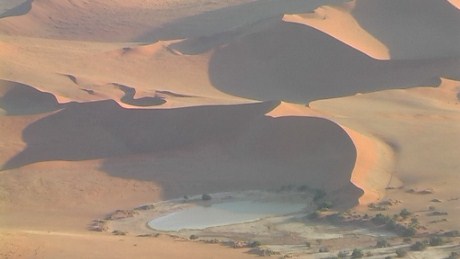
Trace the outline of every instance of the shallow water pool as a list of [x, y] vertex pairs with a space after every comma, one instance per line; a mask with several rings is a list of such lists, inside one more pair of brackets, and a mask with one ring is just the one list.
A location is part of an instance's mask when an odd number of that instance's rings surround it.
[[156, 218], [147, 223], [149, 227], [157, 230], [168, 231], [178, 231], [184, 229], [203, 229], [211, 227], [248, 222], [271, 216], [278, 216], [301, 211], [307, 206], [303, 203], [264, 202], [258, 201], [231, 201], [229, 202], [217, 203], [210, 206], [199, 206], [187, 208], [183, 210], [174, 212], [170, 214]]

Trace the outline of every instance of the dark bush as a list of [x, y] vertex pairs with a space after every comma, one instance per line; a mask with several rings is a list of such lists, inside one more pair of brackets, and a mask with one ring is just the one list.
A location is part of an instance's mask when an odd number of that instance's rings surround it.
[[348, 252], [344, 251], [340, 251], [337, 255], [338, 258], [346, 258], [348, 256]]
[[362, 258], [364, 255], [361, 249], [359, 249], [355, 248], [352, 253], [351, 256], [351, 258]]
[[401, 217], [405, 219], [406, 218], [410, 215], [412, 214], [405, 208], [404, 209], [403, 208], [399, 214]]
[[380, 213], [376, 214], [371, 220], [374, 224], [379, 225], [383, 225], [389, 222], [392, 219], [388, 216], [384, 215]]
[[379, 248], [390, 247], [390, 245], [386, 239], [382, 238], [381, 238], [377, 240], [376, 247]]
[[258, 247], [262, 245], [260, 241], [253, 241], [249, 243], [249, 247], [256, 248], [254, 247]]
[[326, 194], [325, 190], [321, 189], [316, 189], [314, 195], [313, 201], [316, 202], [320, 201], [322, 199], [326, 196], [327, 192]]
[[212, 199], [212, 196], [209, 194], [203, 194], [202, 196], [202, 200], [207, 201]]
[[191, 240], [195, 240], [199, 238], [197, 235], [191, 234], [193, 235], [190, 235], [189, 239]]
[[410, 246], [412, 247], [410, 247], [412, 251], [422, 251], [426, 249], [427, 245], [425, 242], [418, 241], [412, 245]]
[[429, 243], [430, 246], [439, 246], [444, 244], [445, 242], [441, 237], [437, 236], [434, 236], [430, 238]]
[[320, 202], [318, 205], [318, 209], [320, 210], [324, 210], [331, 209], [333, 206], [332, 202], [328, 201], [322, 201], [324, 202]]
[[320, 253], [325, 253], [330, 251], [331, 250], [327, 247], [321, 247], [319, 250]]
[[404, 248], [400, 248], [395, 251], [397, 256], [397, 257], [401, 258], [406, 256], [407, 254], [407, 250], [403, 249]]

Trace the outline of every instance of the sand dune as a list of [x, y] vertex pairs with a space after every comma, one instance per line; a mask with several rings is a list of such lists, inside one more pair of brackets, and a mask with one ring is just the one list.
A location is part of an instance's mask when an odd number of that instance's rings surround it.
[[6, 112], [6, 115], [23, 115], [43, 113], [53, 111], [59, 109], [60, 106], [56, 99], [52, 94], [39, 91], [32, 87], [15, 82], [0, 80], [0, 108]]
[[283, 21], [304, 24], [310, 26], [330, 35], [335, 38], [375, 59], [386, 60], [390, 58], [389, 51], [387, 47], [368, 32], [362, 28], [350, 12], [354, 7], [356, 2], [351, 1], [342, 5], [332, 6], [322, 6], [314, 10], [315, 11], [312, 13], [284, 15]]
[[31, 7], [31, 4], [33, 0], [25, 0], [21, 1], [7, 1], [0, 3], [0, 19], [5, 17], [12, 16], [17, 16], [25, 14], [30, 11]]
[[[457, 188], [459, 147], [460, 53], [459, 1], [405, 0], [317, 0], [313, 1], [243, 0], [165, 0], [159, 1], [125, 0], [20, 0], [0, 3], [0, 219], [0, 257], [133, 257], [182, 258], [186, 252], [190, 258], [248, 258], [245, 252], [163, 238], [146, 240], [132, 237], [117, 237], [86, 232], [88, 223], [115, 209], [133, 207], [143, 203], [201, 193], [272, 188], [293, 184], [303, 184], [328, 190], [338, 210], [354, 208], [372, 214], [364, 204], [390, 199], [398, 201], [391, 214], [407, 206], [421, 222], [433, 222], [424, 212], [434, 198], [439, 200], [436, 207], [447, 212], [446, 220], [427, 224], [428, 230], [455, 229], [459, 226], [460, 202]], [[429, 190], [425, 196], [418, 195], [420, 190]]]
[[352, 12], [352, 14], [360, 25], [386, 46], [389, 48], [391, 59], [420, 59], [446, 57], [460, 57], [460, 10], [445, 1], [416, 0], [384, 1], [373, 0], [369, 1], [363, 1], [357, 0], [356, 5]]
[[[459, 57], [460, 29], [458, 29], [460, 24], [459, 11], [447, 3], [443, 2], [423, 1], [393, 1], [389, 2], [379, 1], [363, 1], [357, 0], [341, 5], [328, 5], [317, 8], [313, 14], [309, 13], [302, 15], [288, 15], [284, 16], [285, 21], [295, 22], [309, 25], [326, 33], [374, 58], [381, 59], [419, 59], [449, 57]], [[451, 2], [454, 6], [456, 2]]]
[[[27, 145], [24, 151], [4, 164], [4, 169], [10, 169], [41, 161], [107, 159], [101, 169], [118, 177], [158, 182], [162, 186], [166, 199], [188, 194], [228, 190], [239, 188], [249, 189], [260, 188], [275, 188], [282, 185], [303, 181], [309, 185], [320, 186], [332, 191], [347, 188], [354, 189], [348, 180], [355, 161], [355, 153], [353, 145], [345, 133], [339, 127], [324, 119], [300, 117], [284, 117], [272, 119], [263, 115], [274, 107], [274, 103], [228, 106], [213, 106], [165, 110], [145, 110], [123, 109], [113, 102], [105, 101], [80, 104], [69, 104], [61, 111], [35, 122], [23, 131], [23, 138]], [[122, 159], [123, 163], [116, 162], [123, 157], [132, 156], [136, 154], [145, 154], [150, 158], [132, 163], [127, 159]], [[284, 180], [280, 180], [278, 176], [282, 171]], [[343, 177], [343, 181], [330, 181]], [[167, 153], [177, 158], [168, 158]], [[320, 171], [323, 177], [316, 177]], [[249, 153], [252, 158], [248, 160]]]
[[233, 95], [260, 100], [267, 100], [280, 99], [300, 103], [307, 103], [313, 100], [350, 95], [361, 92], [369, 92], [394, 88], [405, 88], [425, 83], [439, 76], [458, 76], [459, 60], [453, 59], [386, 61], [376, 60], [344, 44], [325, 34], [307, 26], [291, 23], [279, 22], [266, 30], [246, 36], [215, 51], [210, 61], [209, 73], [213, 84], [220, 90]]
[[[403, 90], [392, 90], [337, 99], [317, 101], [310, 104], [313, 109], [330, 115], [331, 119], [357, 131], [362, 134], [349, 132], [357, 149], [357, 166], [352, 176], [359, 172], [360, 161], [370, 164], [365, 170], [367, 181], [359, 176], [354, 182], [361, 187], [369, 186], [371, 190], [376, 190], [387, 197], [396, 198], [401, 194], [397, 192], [385, 191], [385, 187], [397, 188], [403, 185], [403, 190], [413, 189], [418, 190], [430, 189], [434, 191], [437, 198], [441, 200], [447, 200], [457, 195], [454, 186], [445, 185], [457, 176], [459, 150], [460, 141], [458, 134], [460, 125], [458, 108], [459, 81], [444, 80], [438, 88], [423, 87]], [[373, 155], [366, 153], [368, 158], [360, 159], [361, 150], [370, 150], [369, 145], [381, 145], [380, 151], [374, 149]], [[408, 197], [413, 204], [404, 204], [406, 206], [421, 207], [429, 201]], [[445, 204], [447, 210], [454, 214], [458, 213], [457, 209], [451, 205]], [[457, 225], [457, 220], [446, 225], [451, 227]], [[380, 163], [373, 163], [377, 159], [381, 159]], [[371, 136], [366, 139], [360, 134]]]

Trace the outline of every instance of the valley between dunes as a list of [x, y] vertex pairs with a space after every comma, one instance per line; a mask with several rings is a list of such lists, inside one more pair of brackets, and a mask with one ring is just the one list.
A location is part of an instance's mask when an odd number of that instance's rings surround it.
[[[407, 207], [424, 227], [421, 234], [460, 229], [460, 192], [457, 186], [460, 172], [460, 13], [458, 1], [406, 0], [299, 0], [291, 1], [269, 0], [147, 0], [19, 0], [0, 3], [0, 258], [257, 258], [244, 250], [164, 236], [152, 239], [88, 231], [90, 222], [118, 209], [129, 209], [143, 204], [198, 194], [275, 188], [304, 184], [326, 190], [336, 210], [375, 215], [368, 205], [385, 201], [398, 201], [384, 213], [394, 214]], [[430, 205], [443, 213], [439, 221], [428, 213]], [[322, 258], [315, 253], [304, 258]], [[416, 253], [413, 258], [426, 258]]]

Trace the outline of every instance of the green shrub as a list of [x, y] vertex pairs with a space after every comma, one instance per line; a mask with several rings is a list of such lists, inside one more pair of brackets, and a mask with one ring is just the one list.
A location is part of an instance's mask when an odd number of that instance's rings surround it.
[[189, 239], [191, 240], [195, 240], [199, 238], [197, 235], [191, 234], [193, 235], [190, 235]]

